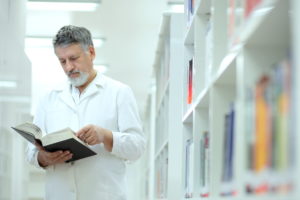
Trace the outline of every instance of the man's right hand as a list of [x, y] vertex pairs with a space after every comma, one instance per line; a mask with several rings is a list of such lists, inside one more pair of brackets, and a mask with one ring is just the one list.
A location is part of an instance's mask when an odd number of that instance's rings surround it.
[[64, 151], [48, 152], [41, 148], [37, 148], [39, 149], [38, 156], [38, 161], [41, 167], [45, 167], [56, 164], [60, 163], [64, 163], [66, 161], [71, 159], [73, 155], [73, 154], [68, 151]]

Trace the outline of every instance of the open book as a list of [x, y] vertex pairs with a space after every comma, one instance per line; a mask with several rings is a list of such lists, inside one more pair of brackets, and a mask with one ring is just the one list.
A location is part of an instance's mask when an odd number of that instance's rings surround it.
[[27, 122], [12, 128], [30, 142], [35, 145], [37, 143], [41, 145], [47, 151], [52, 152], [56, 151], [61, 150], [65, 151], [66, 150], [70, 151], [74, 156], [69, 160], [67, 162], [78, 160], [83, 158], [91, 156], [96, 155], [96, 153], [88, 147], [88, 145], [81, 141], [70, 128], [66, 128], [62, 130], [47, 134], [43, 136], [42, 130], [39, 127], [32, 123]]

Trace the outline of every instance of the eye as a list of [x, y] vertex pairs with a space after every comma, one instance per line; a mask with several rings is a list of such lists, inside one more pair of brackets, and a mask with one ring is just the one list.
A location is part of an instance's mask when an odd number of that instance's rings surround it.
[[79, 57], [71, 57], [70, 60], [73, 61], [77, 60]]
[[63, 66], [66, 62], [66, 60], [60, 60], [60, 62]]

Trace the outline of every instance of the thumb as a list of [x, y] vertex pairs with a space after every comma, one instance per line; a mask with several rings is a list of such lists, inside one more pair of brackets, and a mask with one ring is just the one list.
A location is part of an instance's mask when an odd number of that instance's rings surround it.
[[36, 141], [35, 144], [36, 148], [41, 151], [41, 150], [45, 150], [44, 149], [40, 142], [38, 141]]

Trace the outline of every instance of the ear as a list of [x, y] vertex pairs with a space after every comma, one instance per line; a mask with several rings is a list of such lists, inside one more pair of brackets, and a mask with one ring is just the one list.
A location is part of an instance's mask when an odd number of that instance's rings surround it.
[[92, 46], [89, 46], [89, 53], [91, 57], [92, 62], [94, 60], [96, 55], [95, 50], [96, 49]]

